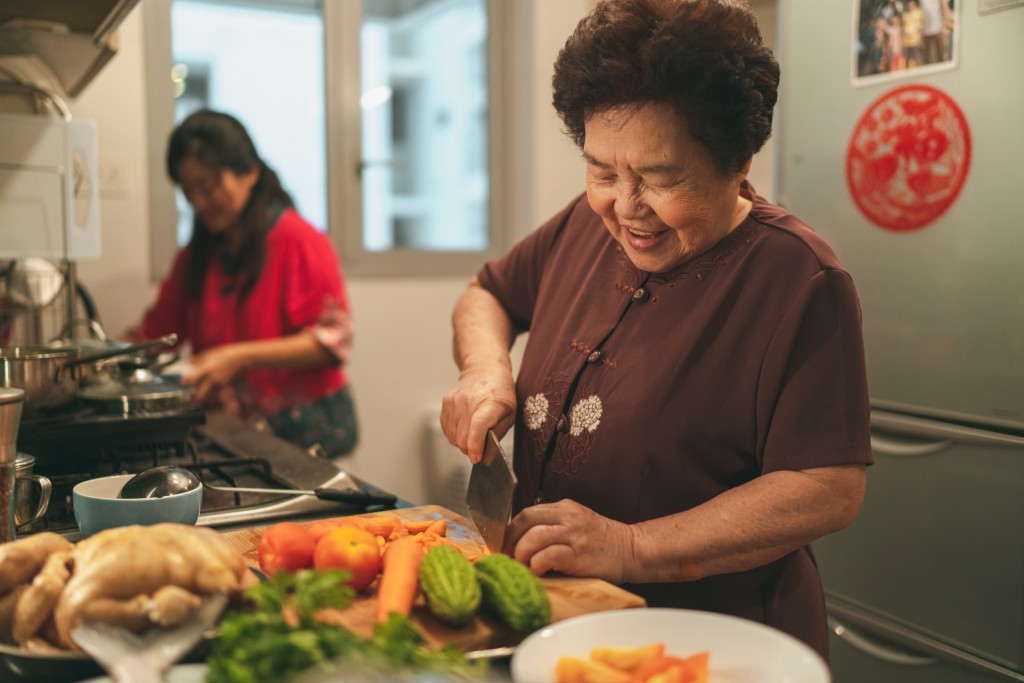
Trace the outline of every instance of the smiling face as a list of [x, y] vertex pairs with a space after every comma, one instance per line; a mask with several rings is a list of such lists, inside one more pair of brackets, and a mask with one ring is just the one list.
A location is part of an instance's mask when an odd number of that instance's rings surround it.
[[177, 176], [182, 191], [200, 219], [212, 234], [224, 234], [237, 226], [259, 175], [259, 170], [255, 168], [251, 171], [240, 175], [226, 168], [218, 171], [200, 162], [193, 156], [185, 156], [177, 166]]
[[591, 206], [637, 268], [651, 272], [664, 272], [709, 249], [743, 221], [751, 203], [739, 194], [739, 187], [749, 168], [749, 162], [741, 173], [732, 178], [723, 176], [704, 147], [692, 139], [674, 110], [665, 104], [648, 104], [638, 108], [615, 108], [592, 115], [586, 122], [584, 152], [587, 168], [587, 195]]

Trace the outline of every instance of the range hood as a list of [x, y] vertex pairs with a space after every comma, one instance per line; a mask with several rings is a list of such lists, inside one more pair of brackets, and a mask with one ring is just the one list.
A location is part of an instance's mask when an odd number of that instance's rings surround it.
[[76, 98], [117, 51], [116, 28], [140, 0], [3, 0], [0, 4], [0, 80], [12, 81], [42, 87], [49, 81], [50, 86], [59, 86], [60, 93]]

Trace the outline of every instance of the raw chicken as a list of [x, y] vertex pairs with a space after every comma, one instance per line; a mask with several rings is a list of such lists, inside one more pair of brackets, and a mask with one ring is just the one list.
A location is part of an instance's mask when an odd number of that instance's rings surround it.
[[[174, 524], [160, 524], [151, 526], [131, 526], [107, 530], [80, 542], [75, 549], [73, 572], [60, 597], [54, 613], [61, 646], [78, 650], [69, 633], [78, 622], [85, 607], [96, 600], [132, 601], [141, 596], [152, 596], [160, 589], [171, 585], [183, 589], [182, 593], [170, 592], [170, 601], [165, 597], [152, 603], [149, 608], [159, 608], [149, 619], [154, 623], [161, 619], [168, 622], [181, 621], [198, 603], [193, 597], [216, 593], [234, 593], [239, 589], [247, 570], [243, 558], [212, 529]], [[174, 611], [174, 600], [189, 604], [190, 608]]]

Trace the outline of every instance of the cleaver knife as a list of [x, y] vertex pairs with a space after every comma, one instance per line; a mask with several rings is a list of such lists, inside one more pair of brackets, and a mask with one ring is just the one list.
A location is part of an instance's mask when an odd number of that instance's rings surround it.
[[489, 550], [493, 552], [501, 552], [507, 527], [510, 522], [514, 491], [517, 481], [503, 450], [493, 430], [488, 430], [482, 460], [472, 466], [466, 497], [466, 504], [472, 519]]

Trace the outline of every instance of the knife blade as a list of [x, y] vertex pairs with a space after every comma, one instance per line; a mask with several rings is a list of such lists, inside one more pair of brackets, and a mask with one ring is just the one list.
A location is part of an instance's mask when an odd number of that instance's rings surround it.
[[466, 497], [466, 504], [471, 517], [489, 550], [493, 552], [501, 552], [507, 528], [510, 521], [514, 491], [517, 481], [498, 439], [492, 430], [488, 430], [486, 437], [483, 458], [472, 466]]

